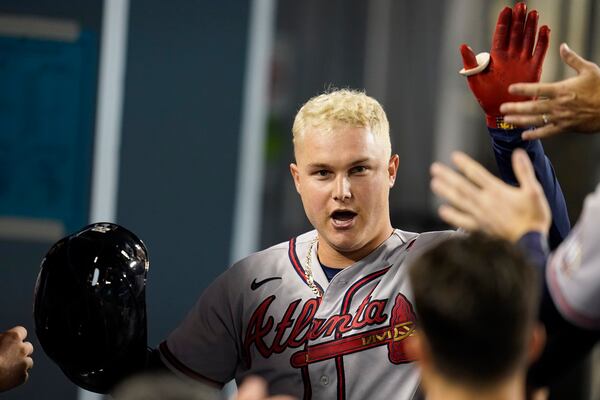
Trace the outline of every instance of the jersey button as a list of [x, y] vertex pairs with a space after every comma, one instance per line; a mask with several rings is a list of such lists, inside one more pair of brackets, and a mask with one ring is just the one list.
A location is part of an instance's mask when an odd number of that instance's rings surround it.
[[324, 375], [320, 377], [320, 383], [324, 386], [328, 385], [329, 381], [329, 380], [328, 376]]
[[347, 284], [348, 282], [346, 280], [342, 279], [337, 283], [342, 286]]

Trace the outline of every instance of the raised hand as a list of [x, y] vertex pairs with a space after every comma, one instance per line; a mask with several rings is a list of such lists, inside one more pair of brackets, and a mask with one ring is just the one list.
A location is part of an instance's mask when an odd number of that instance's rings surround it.
[[524, 127], [536, 127], [523, 133], [523, 138], [528, 140], [546, 137], [565, 132], [594, 133], [600, 131], [600, 66], [584, 59], [563, 43], [560, 47], [560, 55], [563, 61], [577, 72], [577, 76], [553, 83], [524, 83], [514, 84], [509, 87], [509, 92], [514, 95], [534, 97], [545, 97], [543, 99], [520, 102], [511, 102], [503, 104], [500, 109], [505, 116], [505, 122]]
[[540, 28], [537, 43], [535, 42], [538, 20], [538, 14], [536, 10], [531, 10], [528, 15], [525, 3], [517, 3], [513, 9], [505, 7], [499, 15], [492, 42], [489, 64], [480, 72], [469, 74], [477, 67], [478, 63], [472, 49], [465, 44], [460, 47], [464, 68], [464, 75], [468, 76], [468, 83], [471, 90], [486, 114], [486, 121], [488, 126], [494, 128], [510, 128], [503, 120], [500, 110], [500, 104], [510, 101], [526, 100], [526, 98], [509, 93], [508, 88], [511, 84], [519, 82], [538, 82], [541, 76], [542, 66], [549, 43], [549, 37], [550, 29], [545, 25]]
[[434, 163], [431, 167], [432, 180], [431, 185], [433, 192], [448, 202], [439, 208], [439, 216], [449, 224], [471, 231], [481, 231], [515, 242], [527, 232], [535, 231], [547, 234], [551, 221], [551, 212], [542, 188], [536, 177], [530, 161], [525, 151], [518, 149], [513, 152], [512, 163], [520, 187], [510, 186], [494, 176], [478, 163], [462, 152], [453, 153], [452, 161], [463, 175], [440, 163]]

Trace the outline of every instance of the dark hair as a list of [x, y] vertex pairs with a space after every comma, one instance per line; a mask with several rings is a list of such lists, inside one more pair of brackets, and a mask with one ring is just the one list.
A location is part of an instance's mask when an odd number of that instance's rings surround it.
[[410, 268], [410, 276], [420, 328], [424, 333], [436, 369], [447, 378], [464, 382], [471, 385], [483, 386], [495, 383], [509, 375], [524, 361], [531, 331], [538, 312], [540, 289], [537, 271], [528, 263], [523, 254], [510, 243], [478, 234], [467, 236], [456, 236], [425, 252]]

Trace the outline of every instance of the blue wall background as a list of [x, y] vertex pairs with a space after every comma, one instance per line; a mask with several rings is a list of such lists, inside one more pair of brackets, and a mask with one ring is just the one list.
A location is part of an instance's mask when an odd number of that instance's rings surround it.
[[155, 346], [176, 326], [193, 304], [203, 288], [228, 266], [238, 155], [238, 146], [247, 34], [248, 1], [230, 0], [215, 2], [149, 0], [132, 2], [126, 76], [117, 221], [137, 233], [149, 248], [150, 264], [148, 289], [149, 343]]
[[[248, 0], [228, 0], [217, 2], [181, 0], [132, 0], [130, 4], [128, 46], [123, 113], [117, 221], [138, 234], [147, 245], [150, 255], [150, 269], [147, 296], [149, 320], [149, 344], [155, 346], [179, 323], [205, 286], [228, 266], [238, 150], [238, 142], [246, 52], [249, 4]], [[34, 364], [29, 383], [1, 395], [3, 399], [76, 399], [77, 390], [45, 355], [35, 337], [32, 320], [32, 295], [40, 260], [52, 243], [10, 240], [0, 240], [0, 331], [21, 323], [27, 328], [35, 348]], [[0, 0], [0, 13], [48, 16], [74, 20], [101, 38], [102, 1], [50, 0]], [[81, 188], [89, 198], [89, 188]]]

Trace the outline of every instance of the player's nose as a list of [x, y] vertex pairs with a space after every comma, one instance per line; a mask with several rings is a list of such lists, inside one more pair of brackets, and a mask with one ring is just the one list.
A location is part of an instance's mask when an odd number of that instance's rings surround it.
[[346, 176], [338, 176], [335, 181], [333, 192], [333, 199], [337, 201], [345, 201], [351, 198], [351, 186], [349, 178]]

